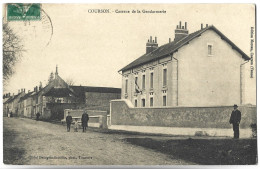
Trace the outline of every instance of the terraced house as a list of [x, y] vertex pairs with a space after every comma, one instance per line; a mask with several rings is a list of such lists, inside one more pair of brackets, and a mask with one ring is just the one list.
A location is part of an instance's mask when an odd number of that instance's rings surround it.
[[44, 87], [40, 86], [36, 86], [32, 92], [28, 91], [27, 94], [24, 89], [19, 90], [19, 94], [10, 97], [10, 94], [8, 94], [8, 98], [5, 97], [4, 108], [5, 116], [12, 111], [17, 116], [26, 117], [30, 118], [34, 117], [38, 111], [41, 115], [41, 118], [46, 119], [57, 119], [61, 120], [63, 118], [65, 109], [87, 109], [107, 111], [109, 114], [110, 106], [110, 100], [119, 99], [121, 95], [121, 89], [117, 88], [105, 87], [79, 86], [73, 86], [69, 85], [59, 76], [58, 71], [58, 67], [56, 67], [55, 77]]
[[229, 39], [214, 26], [205, 26], [201, 25], [201, 29], [193, 33], [189, 33], [186, 21], [183, 27], [180, 21], [175, 30], [175, 36], [174, 40], [159, 47], [156, 36], [155, 39], [150, 38], [146, 44], [146, 53], [121, 69], [122, 75], [122, 89], [121, 98], [130, 100], [135, 107], [152, 107], [185, 106], [221, 106], [237, 104], [243, 104], [245, 95], [244, 86], [245, 86], [244, 71], [245, 64], [250, 58]]

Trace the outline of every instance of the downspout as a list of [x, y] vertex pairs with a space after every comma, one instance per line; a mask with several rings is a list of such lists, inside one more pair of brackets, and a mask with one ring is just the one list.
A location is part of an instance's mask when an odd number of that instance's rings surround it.
[[243, 84], [242, 77], [242, 72], [243, 74], [242, 70], [242, 66], [250, 61], [248, 59], [247, 61], [241, 64], [240, 65], [240, 105], [242, 105], [242, 103], [243, 97], [242, 99], [243, 94], [241, 93], [243, 93], [242, 88], [242, 82]]
[[122, 88], [123, 90], [123, 76], [122, 78], [123, 74], [122, 76], [123, 73], [119, 73], [122, 71], [118, 71], [118, 72], [121, 76], [121, 83], [122, 81], [121, 88], [121, 98], [122, 100], [123, 93]]
[[172, 53], [172, 58], [176, 60], [177, 62], [177, 93], [176, 91], [177, 95], [177, 103], [176, 103], [178, 107], [178, 98], [179, 100], [178, 95], [178, 75], [179, 77], [178, 73], [179, 75], [178, 71], [179, 73], [178, 68], [178, 58], [177, 60], [174, 56], [173, 58], [173, 54]]

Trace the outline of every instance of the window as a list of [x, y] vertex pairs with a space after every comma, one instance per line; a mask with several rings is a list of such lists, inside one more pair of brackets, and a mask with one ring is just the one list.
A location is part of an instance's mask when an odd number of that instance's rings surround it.
[[135, 107], [137, 107], [137, 100], [135, 100]]
[[153, 89], [153, 72], [151, 72], [150, 75], [150, 88]]
[[145, 75], [143, 75], [142, 78], [142, 89], [145, 89]]
[[167, 102], [166, 96], [163, 96], [163, 106], [166, 106], [166, 100]]
[[153, 107], [153, 97], [151, 97], [150, 100], [150, 107]]
[[208, 45], [208, 55], [213, 55], [212, 50], [213, 45], [209, 44]]
[[142, 107], [145, 107], [145, 99], [142, 99]]
[[128, 79], [126, 79], [125, 82], [125, 94], [127, 94], [128, 90]]
[[140, 90], [138, 84], [138, 77], [136, 75], [135, 80], [135, 92], [138, 93], [139, 93]]
[[163, 69], [163, 85], [164, 87], [167, 86], [167, 69]]

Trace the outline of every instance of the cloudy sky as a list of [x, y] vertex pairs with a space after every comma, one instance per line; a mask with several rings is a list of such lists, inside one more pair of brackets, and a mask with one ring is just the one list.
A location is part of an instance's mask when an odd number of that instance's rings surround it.
[[[129, 5], [125, 4], [117, 5], [57, 4], [43, 4], [42, 7], [42, 21], [27, 22], [9, 22], [9, 24], [22, 39], [26, 50], [21, 60], [16, 66], [16, 72], [10, 80], [9, 84], [4, 90], [7, 92], [15, 93], [21, 88], [26, 88], [26, 90], [32, 90], [34, 86], [39, 85], [40, 80], [45, 85], [51, 72], [55, 70], [56, 65], [58, 64], [59, 74], [64, 80], [69, 79], [73, 79], [76, 85], [115, 87], [121, 87], [121, 77], [118, 70], [145, 53], [145, 45], [149, 36], [157, 36], [159, 46], [167, 43], [169, 38], [174, 39], [174, 31], [179, 21], [188, 22], [188, 29], [190, 33], [200, 29], [201, 23], [215, 26], [247, 54], [250, 55], [250, 29], [256, 25], [254, 24], [255, 16], [254, 5], [234, 5], [228, 4], [222, 5], [192, 4], [194, 5], [171, 4], [157, 5], [159, 4], [147, 5]], [[162, 14], [134, 13], [116, 13], [115, 10], [140, 10], [144, 10], [164, 10], [167, 12]], [[89, 9], [109, 9], [111, 13], [89, 13]], [[251, 83], [250, 88], [254, 87], [254, 83], [251, 78], [246, 81]]]

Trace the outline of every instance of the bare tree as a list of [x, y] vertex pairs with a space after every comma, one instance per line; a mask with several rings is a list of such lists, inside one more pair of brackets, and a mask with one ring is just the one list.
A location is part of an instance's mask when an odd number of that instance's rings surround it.
[[9, 26], [8, 24], [3, 22], [3, 80], [4, 86], [6, 86], [10, 77], [12, 76], [15, 71], [14, 67], [17, 62], [22, 55], [23, 47], [23, 46], [20, 39], [13, 31]]
[[51, 72], [49, 77], [48, 82], [49, 83], [54, 80], [54, 76], [53, 72]]
[[65, 81], [69, 86], [73, 86], [75, 83], [75, 81], [71, 78], [67, 78]]

